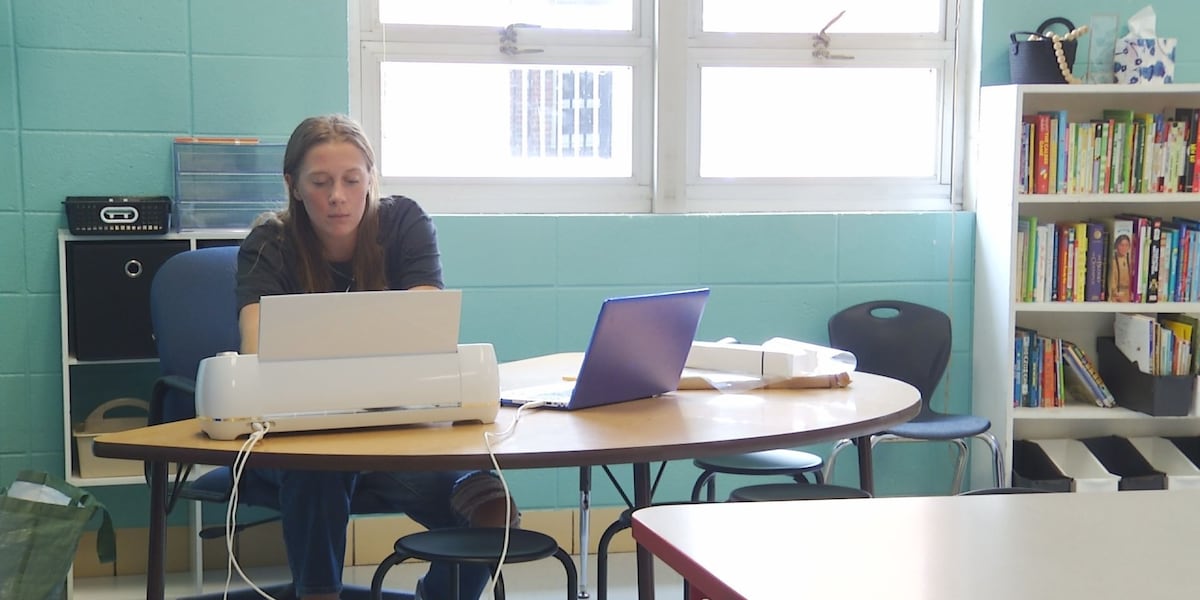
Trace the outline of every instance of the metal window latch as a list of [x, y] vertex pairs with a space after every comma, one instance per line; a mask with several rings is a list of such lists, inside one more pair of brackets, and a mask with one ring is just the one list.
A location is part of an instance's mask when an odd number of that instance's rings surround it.
[[540, 48], [519, 48], [517, 44], [518, 40], [518, 28], [539, 28], [540, 26], [535, 24], [521, 23], [514, 23], [508, 25], [500, 31], [500, 43], [499, 48], [500, 52], [509, 56], [514, 56], [524, 54], [542, 53], [544, 50]]
[[820, 59], [851, 59], [856, 58], [852, 55], [840, 54], [830, 54], [829, 47], [831, 38], [827, 33], [827, 29], [840, 19], [847, 12], [843, 10], [835, 16], [821, 29], [819, 33], [813, 35], [813, 44], [812, 57]]

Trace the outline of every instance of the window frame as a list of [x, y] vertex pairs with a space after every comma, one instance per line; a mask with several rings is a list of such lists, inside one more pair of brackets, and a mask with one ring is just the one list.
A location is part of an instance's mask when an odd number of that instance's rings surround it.
[[[940, 32], [910, 35], [831, 34], [831, 52], [855, 55], [854, 61], [812, 58], [812, 46], [796, 44], [797, 39], [811, 39], [809, 34], [733, 34], [701, 31], [701, 0], [661, 2], [634, 0], [634, 32], [572, 32], [520, 28], [519, 46], [544, 49], [542, 53], [508, 56], [486, 48], [499, 46], [496, 27], [406, 27], [382, 25], [377, 20], [379, 0], [349, 0], [351, 114], [361, 122], [378, 149], [379, 145], [379, 67], [382, 60], [457, 61], [504, 64], [614, 64], [632, 66], [634, 87], [632, 176], [628, 178], [388, 178], [381, 181], [383, 192], [417, 197], [431, 213], [586, 213], [839, 212], [961, 209], [966, 108], [969, 98], [965, 43], [972, 33], [957, 26], [969, 9], [952, 0], [943, 0]], [[743, 178], [732, 181], [699, 177], [699, 140], [700, 116], [699, 97], [701, 68], [711, 66], [818, 66], [824, 64], [841, 67], [928, 66], [938, 72], [940, 128], [934, 177], [927, 178]], [[655, 147], [656, 139], [680, 141]]]

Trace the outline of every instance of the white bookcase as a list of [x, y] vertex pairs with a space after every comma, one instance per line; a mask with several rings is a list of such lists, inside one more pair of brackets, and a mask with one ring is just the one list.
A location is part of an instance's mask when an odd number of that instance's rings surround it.
[[[66, 481], [81, 487], [145, 484], [144, 475], [86, 476], [80, 474], [80, 459], [73, 430], [75, 424], [82, 423], [97, 405], [113, 398], [107, 392], [118, 389], [122, 395], [149, 401], [152, 383], [157, 376], [158, 362], [152, 347], [149, 352], [129, 352], [127, 341], [115, 340], [112, 345], [123, 347], [117, 351], [104, 347], [103, 337], [124, 338], [123, 331], [135, 332], [144, 347], [149, 313], [149, 281], [159, 262], [176, 253], [206, 246], [238, 244], [247, 232], [239, 230], [212, 230], [156, 235], [76, 235], [60, 229], [58, 239], [60, 287], [64, 468]], [[199, 536], [192, 535], [191, 568], [195, 587], [199, 592], [203, 573]], [[199, 503], [189, 503], [193, 535], [197, 530], [201, 515]], [[85, 321], [98, 317], [112, 321], [104, 325]], [[67, 594], [71, 596], [73, 587], [69, 578]], [[85, 357], [79, 356], [80, 347], [86, 347]], [[120, 357], [110, 357], [106, 354], [125, 354]]]
[[[1101, 118], [1103, 109], [1131, 109], [1137, 112], [1173, 113], [1175, 108], [1200, 108], [1200, 85], [1060, 85], [1008, 85], [982, 88], [967, 206], [976, 212], [975, 282], [972, 402], [975, 414], [988, 417], [1011, 470], [1013, 439], [1080, 438], [1105, 435], [1139, 436], [1200, 435], [1200, 417], [1154, 417], [1119, 407], [1109, 409], [1074, 404], [1059, 408], [1013, 408], [1014, 327], [1030, 327], [1045, 335], [1068, 339], [1079, 345], [1093, 361], [1097, 361], [1095, 337], [1111, 334], [1114, 313], [1200, 312], [1200, 303], [1195, 303], [1017, 302], [1017, 217], [1035, 214], [1040, 222], [1101, 218], [1125, 212], [1171, 217], [1200, 218], [1200, 193], [1108, 194], [1023, 194], [1019, 185], [1022, 117], [1039, 111], [1066, 110], [1070, 122]], [[975, 453], [971, 470], [975, 482], [991, 479], [989, 458]]]

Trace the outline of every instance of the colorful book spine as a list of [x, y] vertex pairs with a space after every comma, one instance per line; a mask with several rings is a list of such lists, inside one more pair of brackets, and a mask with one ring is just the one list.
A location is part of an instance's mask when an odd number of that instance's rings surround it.
[[1106, 246], [1105, 241], [1105, 224], [1095, 221], [1090, 221], [1085, 224], [1086, 232], [1087, 246], [1085, 255], [1086, 269], [1085, 273], [1084, 300], [1090, 302], [1098, 302], [1104, 299], [1104, 281]]

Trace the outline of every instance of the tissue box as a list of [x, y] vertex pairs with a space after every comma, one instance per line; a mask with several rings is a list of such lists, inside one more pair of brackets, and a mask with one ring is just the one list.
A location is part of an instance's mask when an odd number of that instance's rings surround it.
[[1116, 41], [1114, 68], [1117, 83], [1134, 84], [1151, 84], [1172, 83], [1175, 69], [1175, 52], [1177, 40], [1173, 38], [1138, 38], [1134, 39], [1120, 39]]

